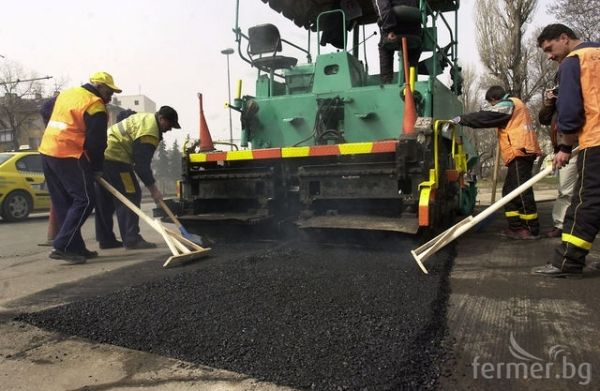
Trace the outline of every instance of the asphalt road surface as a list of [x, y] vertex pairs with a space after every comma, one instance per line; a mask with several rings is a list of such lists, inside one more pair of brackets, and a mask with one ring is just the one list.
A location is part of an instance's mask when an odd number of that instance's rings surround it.
[[[547, 390], [598, 389], [600, 385], [598, 271], [589, 269], [582, 280], [548, 280], [530, 275], [528, 270], [549, 260], [557, 239], [518, 242], [501, 239], [497, 233], [506, 225], [499, 213], [444, 250], [428, 265], [434, 272], [428, 276], [421, 274], [407, 252], [416, 245], [412, 239], [394, 240], [373, 236], [363, 243], [353, 240], [343, 245], [338, 240], [319, 247], [302, 240], [218, 242], [208, 258], [175, 269], [161, 269], [168, 249], [128, 251], [121, 249], [102, 251], [100, 257], [82, 266], [65, 266], [46, 257], [48, 249], [35, 245], [45, 239], [45, 219], [33, 219], [17, 224], [0, 223], [0, 390], [114, 390], [137, 389], [183, 390], [382, 389], [508, 389]], [[550, 203], [542, 203], [539, 210], [545, 228], [550, 227]], [[91, 249], [95, 249], [92, 219], [85, 225], [84, 234]], [[142, 225], [145, 239], [158, 242], [158, 236]], [[589, 261], [600, 259], [594, 250]]]
[[[452, 259], [450, 250], [442, 252], [434, 263], [432, 276], [423, 276], [408, 254], [416, 241], [376, 235], [363, 242], [341, 240], [337, 236], [321, 247], [304, 240], [225, 242], [217, 244], [209, 258], [180, 268], [164, 270], [160, 266], [167, 254], [166, 248], [130, 252], [122, 249], [100, 250], [101, 256], [85, 265], [71, 266], [46, 258], [47, 249], [33, 244], [31, 238], [45, 238], [45, 221], [42, 217], [18, 224], [1, 224], [1, 228], [15, 245], [2, 255], [1, 304], [0, 375], [10, 380], [4, 383], [9, 389], [26, 389], [43, 384], [51, 389], [90, 387], [92, 380], [98, 389], [139, 385], [138, 376], [150, 387], [155, 384], [202, 385], [200, 389], [286, 389], [394, 389], [409, 387], [429, 388], [435, 385], [442, 364], [448, 270]], [[106, 375], [102, 369], [106, 357], [86, 363], [80, 360], [80, 343], [96, 354], [99, 347], [137, 358], [142, 352], [168, 360], [174, 359], [187, 369], [204, 373], [175, 382], [164, 376], [142, 371], [122, 376], [122, 381], [103, 381]], [[49, 370], [47, 376], [13, 377], [15, 368], [21, 370], [32, 363], [44, 363]], [[84, 230], [89, 249], [95, 249], [91, 219]], [[134, 368], [145, 367], [145, 359], [133, 359]], [[151, 241], [159, 238], [145, 228], [143, 235]], [[67, 374], [59, 380], [49, 380], [57, 372]], [[75, 351], [62, 345], [75, 342], [78, 347]], [[218, 382], [218, 375], [227, 380]]]

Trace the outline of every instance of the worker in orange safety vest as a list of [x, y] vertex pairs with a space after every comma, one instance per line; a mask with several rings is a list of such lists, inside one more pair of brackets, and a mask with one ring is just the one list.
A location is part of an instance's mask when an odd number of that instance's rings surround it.
[[[502, 190], [503, 197], [531, 178], [534, 161], [541, 153], [530, 113], [526, 105], [518, 98], [509, 96], [502, 86], [492, 86], [487, 90], [485, 98], [490, 107], [477, 112], [462, 115], [451, 120], [455, 123], [473, 128], [489, 128], [496, 127], [502, 160], [507, 167], [507, 172]], [[540, 230], [537, 209], [532, 188], [529, 188], [517, 197], [505, 205], [505, 214], [509, 227], [501, 232], [501, 236], [511, 239], [539, 239]]]
[[533, 268], [532, 273], [539, 276], [569, 278], [581, 278], [586, 262], [586, 257], [592, 247], [593, 242], [600, 229], [600, 54], [600, 42], [585, 42], [579, 39], [572, 29], [562, 24], [552, 24], [545, 27], [537, 38], [538, 45], [546, 55], [548, 59], [559, 63], [558, 75], [559, 87], [556, 104], [557, 118], [557, 130], [563, 135], [553, 160], [553, 166], [561, 170], [570, 162], [573, 145], [579, 142], [579, 151], [577, 159], [577, 178], [570, 204], [564, 217], [561, 244], [555, 248], [553, 259], [544, 266]]
[[97, 252], [87, 249], [81, 234], [81, 227], [94, 208], [94, 176], [102, 175], [104, 153], [107, 143], [108, 114], [105, 105], [110, 102], [112, 95], [122, 91], [115, 84], [112, 76], [105, 72], [96, 72], [90, 76], [89, 83], [60, 92], [56, 98], [50, 117], [39, 148], [42, 158], [43, 169], [59, 229], [53, 242], [53, 249], [48, 256], [53, 259], [63, 260], [72, 264], [83, 264], [89, 258], [97, 256]]

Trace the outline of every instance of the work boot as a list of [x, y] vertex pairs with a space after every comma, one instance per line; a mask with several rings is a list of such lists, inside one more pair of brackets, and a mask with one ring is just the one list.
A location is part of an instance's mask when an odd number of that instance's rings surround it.
[[551, 264], [547, 264], [541, 267], [536, 267], [531, 270], [532, 275], [540, 276], [556, 278], [583, 278], [583, 273], [581, 269], [577, 270], [573, 269], [569, 271], [563, 271], [562, 269]]
[[125, 245], [125, 248], [129, 250], [134, 249], [148, 249], [155, 248], [158, 246], [154, 243], [148, 242], [143, 239], [138, 240], [138, 241], [131, 243]]
[[562, 229], [555, 227], [552, 228], [552, 229], [544, 233], [544, 236], [547, 238], [560, 238], [562, 235]]
[[98, 256], [98, 252], [89, 250], [87, 248], [82, 251], [81, 254], [82, 255], [88, 259], [96, 258]]
[[49, 254], [49, 258], [59, 260], [63, 260], [70, 264], [82, 264], [86, 263], [86, 257], [80, 254], [53, 249]]
[[123, 247], [123, 242], [122, 242], [118, 240], [113, 240], [115, 241], [103, 242], [99, 242], [99, 248], [102, 249], [106, 249], [119, 248]]
[[536, 240], [541, 237], [538, 235], [533, 235], [528, 229], [524, 228], [514, 229], [508, 228], [501, 231], [500, 235], [505, 238], [517, 240]]

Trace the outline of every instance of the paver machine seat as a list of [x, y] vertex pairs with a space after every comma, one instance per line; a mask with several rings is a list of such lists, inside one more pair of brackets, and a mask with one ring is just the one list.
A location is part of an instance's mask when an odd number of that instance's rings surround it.
[[282, 51], [282, 40], [277, 27], [272, 24], [262, 24], [249, 28], [248, 33], [248, 52], [252, 65], [265, 72], [272, 72], [281, 69], [288, 69], [296, 65], [298, 60], [293, 57], [284, 56], [276, 54]]

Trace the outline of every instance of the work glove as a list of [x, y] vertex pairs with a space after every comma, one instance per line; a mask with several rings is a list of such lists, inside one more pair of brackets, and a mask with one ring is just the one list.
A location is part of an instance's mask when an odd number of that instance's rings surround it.
[[458, 125], [460, 124], [461, 118], [460, 116], [457, 116], [453, 118], [448, 121], [452, 123], [454, 123], [452, 124]]

